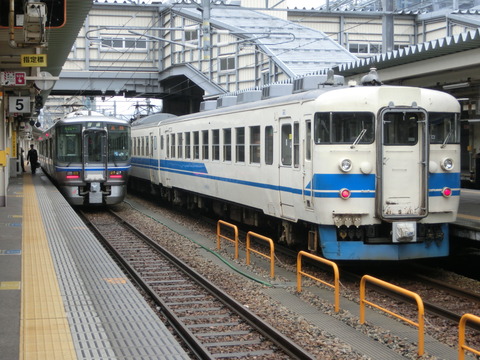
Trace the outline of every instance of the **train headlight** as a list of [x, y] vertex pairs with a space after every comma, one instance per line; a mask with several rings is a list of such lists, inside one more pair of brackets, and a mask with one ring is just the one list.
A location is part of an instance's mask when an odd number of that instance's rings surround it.
[[449, 158], [444, 158], [441, 163], [441, 167], [446, 171], [450, 171], [453, 170], [454, 166], [454, 164], [453, 159]]
[[452, 189], [448, 187], [444, 187], [442, 190], [442, 195], [445, 197], [450, 197], [452, 194]]
[[340, 169], [344, 172], [348, 172], [351, 171], [352, 167], [352, 163], [350, 159], [342, 159], [339, 164]]
[[346, 189], [347, 188], [342, 188], [339, 192], [339, 196], [343, 199], [347, 199], [349, 198], [351, 194], [350, 190]]

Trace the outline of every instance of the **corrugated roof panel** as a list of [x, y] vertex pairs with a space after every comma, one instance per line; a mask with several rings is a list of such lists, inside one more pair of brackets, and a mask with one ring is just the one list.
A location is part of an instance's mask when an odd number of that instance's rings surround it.
[[[253, 37], [262, 35], [262, 38], [254, 39], [256, 43], [272, 55], [279, 65], [290, 76], [303, 75], [323, 69], [354, 61], [358, 59], [333, 40], [328, 37], [325, 33], [256, 11], [242, 8], [211, 7], [211, 22], [212, 26], [237, 32], [243, 37]], [[182, 14], [201, 18], [201, 14], [197, 9], [185, 8], [177, 11]], [[270, 37], [263, 37], [265, 33], [270, 33]]]

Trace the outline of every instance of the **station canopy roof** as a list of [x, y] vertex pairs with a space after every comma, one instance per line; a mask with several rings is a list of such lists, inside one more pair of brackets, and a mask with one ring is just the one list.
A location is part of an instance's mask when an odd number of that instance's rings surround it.
[[[234, 6], [212, 6], [211, 13], [211, 24], [214, 29], [227, 30], [239, 37], [244, 45], [255, 44], [263, 52], [271, 57], [283, 71], [291, 77], [313, 73], [320, 70], [329, 69], [339, 65], [356, 61], [357, 57], [353, 55], [323, 32], [309, 28], [257, 11]], [[185, 8], [180, 9], [174, 8], [174, 12], [186, 17], [202, 22], [202, 13], [195, 8]]]

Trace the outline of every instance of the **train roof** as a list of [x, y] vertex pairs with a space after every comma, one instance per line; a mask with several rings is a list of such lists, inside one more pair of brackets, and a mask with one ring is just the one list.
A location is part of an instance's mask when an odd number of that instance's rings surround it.
[[173, 114], [167, 113], [156, 113], [134, 121], [131, 126], [138, 126], [147, 125], [158, 124], [168, 119], [177, 118], [178, 116]]

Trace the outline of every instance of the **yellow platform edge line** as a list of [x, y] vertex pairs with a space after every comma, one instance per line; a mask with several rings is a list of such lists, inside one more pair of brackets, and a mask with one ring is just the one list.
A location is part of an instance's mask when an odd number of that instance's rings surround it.
[[24, 174], [24, 184], [22, 243], [22, 283], [20, 333], [20, 360], [27, 360], [53, 360], [57, 359], [62, 360], [77, 359], [73, 342], [55, 270], [41, 216], [37, 198], [31, 175]]

